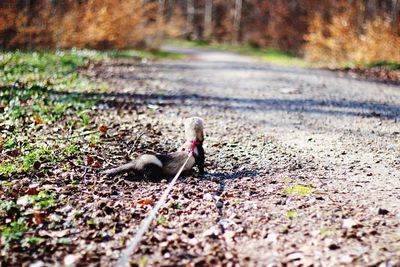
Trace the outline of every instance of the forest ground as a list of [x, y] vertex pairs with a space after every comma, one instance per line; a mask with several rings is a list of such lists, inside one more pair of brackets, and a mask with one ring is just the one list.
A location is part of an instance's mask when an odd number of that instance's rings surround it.
[[[124, 177], [109, 179], [99, 174], [102, 169], [126, 162], [129, 158], [127, 152], [136, 141], [135, 154], [150, 150], [159, 152], [172, 151], [183, 141], [182, 120], [187, 117], [200, 116], [205, 120], [206, 136], [205, 144], [207, 174], [203, 177], [190, 176], [179, 180], [162, 211], [144, 238], [132, 261], [139, 265], [175, 265], [304, 266], [395, 266], [400, 263], [400, 90], [398, 86], [341, 77], [329, 71], [273, 66], [247, 57], [224, 52], [169, 47], [168, 50], [188, 54], [185, 60], [150, 62], [139, 62], [129, 59], [107, 59], [82, 69], [81, 73], [93, 80], [106, 83], [109, 87], [101, 92], [81, 93], [80, 97], [99, 99], [93, 108], [96, 123], [103, 126], [101, 140], [87, 154], [86, 168], [76, 164], [67, 171], [56, 172], [39, 187], [52, 191], [61, 204], [54, 211], [60, 218], [54, 218], [47, 214], [45, 220], [61, 223], [57, 230], [39, 229], [34, 230], [42, 238], [59, 238], [55, 243], [45, 239], [46, 249], [32, 256], [21, 250], [7, 260], [12, 264], [23, 261], [44, 263], [59, 262], [85, 265], [90, 262], [107, 266], [115, 262], [126, 241], [134, 234], [142, 220], [166, 187], [166, 182], [127, 181]], [[139, 139], [140, 133], [145, 130], [146, 134]]]

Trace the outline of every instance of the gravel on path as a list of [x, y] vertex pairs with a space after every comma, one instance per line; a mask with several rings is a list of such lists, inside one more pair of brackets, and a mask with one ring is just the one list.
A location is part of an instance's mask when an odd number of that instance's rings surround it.
[[[186, 177], [179, 181], [161, 218], [153, 226], [132, 260], [155, 266], [164, 265], [213, 266], [217, 265], [262, 266], [400, 266], [400, 87], [340, 77], [328, 71], [272, 66], [246, 57], [223, 52], [167, 47], [171, 51], [177, 51], [189, 54], [186, 60], [149, 63], [137, 63], [127, 60], [106, 61], [87, 71], [87, 74], [111, 84], [110, 91], [102, 95], [102, 107], [115, 117], [113, 128], [122, 129], [150, 123], [157, 136], [159, 150], [173, 150], [182, 140], [181, 124], [185, 117], [200, 116], [205, 120], [206, 133], [207, 175], [203, 177]], [[115, 189], [124, 193], [118, 197], [120, 219], [125, 226], [119, 235], [123, 237], [134, 233], [147, 211], [145, 207], [140, 213], [126, 204], [134, 198], [159, 196], [167, 184], [161, 183], [130, 182], [120, 178]], [[123, 161], [124, 144], [115, 144], [117, 150], [104, 157], [121, 156], [119, 160], [112, 160], [112, 165]], [[117, 254], [100, 256], [100, 262], [116, 261]], [[105, 242], [101, 246], [121, 250], [121, 243]]]

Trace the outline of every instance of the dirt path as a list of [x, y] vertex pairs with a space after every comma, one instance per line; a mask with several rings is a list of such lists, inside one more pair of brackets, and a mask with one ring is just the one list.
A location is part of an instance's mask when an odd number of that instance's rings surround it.
[[[196, 263], [195, 266], [235, 263], [242, 266], [309, 265], [320, 266], [356, 265], [363, 266], [393, 266], [400, 263], [400, 87], [342, 78], [330, 72], [273, 66], [244, 57], [227, 53], [189, 49], [178, 49], [189, 55], [188, 60], [153, 63], [134, 63], [125, 60], [105, 62], [87, 72], [92, 76], [110, 83], [114, 92], [103, 95], [104, 110], [111, 108], [110, 115], [116, 117], [113, 128], [119, 130], [150, 123], [156, 137], [144, 140], [139, 152], [145, 149], [148, 142], [156, 142], [155, 150], [174, 149], [181, 141], [181, 119], [190, 116], [202, 116], [206, 123], [207, 135], [206, 146], [208, 175], [202, 178], [190, 177], [180, 180], [164, 212], [145, 239], [135, 257], [136, 261], [153, 265]], [[128, 202], [144, 196], [157, 197], [166, 185], [140, 182], [129, 182], [122, 180], [105, 182], [112, 185], [118, 197], [110, 196], [113, 208], [117, 210], [121, 228], [111, 242], [102, 242], [94, 251], [108, 251], [109, 247], [115, 252], [99, 254], [99, 262], [106, 263], [115, 260], [126, 236], [135, 232], [148, 207], [132, 208]], [[114, 150], [107, 153], [112, 163], [124, 162], [122, 154], [127, 144], [117, 143]], [[86, 250], [87, 243], [80, 247]]]

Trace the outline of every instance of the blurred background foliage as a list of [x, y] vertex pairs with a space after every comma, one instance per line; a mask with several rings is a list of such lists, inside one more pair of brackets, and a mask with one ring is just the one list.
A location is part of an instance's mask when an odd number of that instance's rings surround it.
[[48, 48], [63, 49], [70, 48], [117, 49], [136, 48], [157, 49], [167, 37], [216, 43], [241, 44], [257, 48], [276, 49], [303, 57], [309, 61], [335, 65], [352, 63], [361, 64], [370, 64], [374, 62], [400, 62], [400, 0], [328, 0], [324, 1], [312, 0], [190, 0], [78, 0], [1, 0], [0, 5], [0, 46], [4, 49], [27, 49]]

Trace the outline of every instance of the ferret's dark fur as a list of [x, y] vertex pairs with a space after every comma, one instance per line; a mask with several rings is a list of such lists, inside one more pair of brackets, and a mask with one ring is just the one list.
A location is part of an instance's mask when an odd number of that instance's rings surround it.
[[103, 174], [110, 176], [114, 176], [126, 173], [132, 173], [136, 178], [149, 180], [152, 181], [158, 181], [167, 178], [173, 177], [184, 163], [188, 156], [188, 152], [191, 148], [194, 141], [196, 142], [193, 152], [183, 170], [183, 174], [188, 173], [194, 165], [197, 165], [199, 170], [199, 174], [204, 174], [204, 162], [205, 158], [204, 151], [202, 144], [204, 139], [204, 128], [202, 119], [195, 117], [185, 120], [185, 131], [186, 141], [177, 152], [166, 154], [147, 154], [141, 155], [136, 159], [119, 167], [104, 171]]

